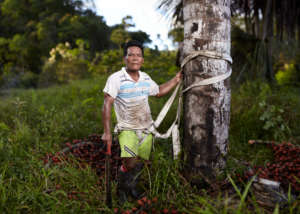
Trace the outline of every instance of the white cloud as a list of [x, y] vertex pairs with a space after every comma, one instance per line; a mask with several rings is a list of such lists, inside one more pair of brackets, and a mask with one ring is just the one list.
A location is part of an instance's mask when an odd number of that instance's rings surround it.
[[[150, 37], [154, 44], [151, 45], [152, 48], [154, 45], [158, 45], [159, 49], [165, 49], [166, 45], [170, 49], [174, 49], [172, 42], [168, 39], [169, 23], [156, 9], [158, 0], [94, 0], [97, 10], [98, 15], [103, 16], [107, 24], [110, 26], [121, 23], [122, 18], [128, 15], [131, 15], [136, 26], [135, 30], [141, 30], [145, 32], [150, 35]], [[157, 40], [157, 34], [160, 34], [161, 38], [161, 41]]]

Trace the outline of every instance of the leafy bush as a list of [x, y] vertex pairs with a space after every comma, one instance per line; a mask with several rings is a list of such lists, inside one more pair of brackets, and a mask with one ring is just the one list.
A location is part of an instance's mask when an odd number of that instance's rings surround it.
[[177, 51], [159, 51], [148, 49], [146, 49], [144, 55], [145, 61], [143, 65], [143, 69], [151, 75], [151, 77], [159, 83], [162, 83], [171, 78], [179, 71], [179, 69], [175, 64], [176, 59]]
[[285, 64], [282, 70], [280, 70], [276, 73], [276, 77], [275, 75], [278, 84], [281, 85], [299, 85], [300, 83], [300, 70], [297, 70], [295, 64], [291, 63], [289, 64]]
[[[4, 89], [17, 88], [19, 86], [20, 82], [20, 75], [9, 71], [4, 71], [4, 72], [0, 77], [0, 89]], [[4, 70], [7, 70], [8, 65], [6, 65], [6, 69]]]
[[39, 86], [48, 86], [57, 83], [67, 83], [71, 81], [85, 78], [89, 76], [88, 67], [89, 54], [87, 50], [88, 44], [83, 41], [79, 39], [76, 43], [78, 47], [72, 49], [69, 43], [62, 44], [58, 44], [55, 48], [50, 51], [50, 56], [44, 65], [42, 73], [40, 75]]
[[0, 137], [7, 137], [10, 130], [10, 129], [4, 122], [0, 122]]
[[121, 49], [117, 49], [115, 50], [108, 50], [101, 53], [97, 53], [92, 62], [90, 65], [89, 70], [93, 75], [98, 75], [102, 74], [115, 72], [121, 69], [122, 66], [124, 66], [123, 63], [123, 53]]
[[300, 104], [298, 89], [294, 88], [289, 88], [279, 87], [281, 88], [272, 87], [268, 84], [260, 81], [254, 82], [246, 82], [232, 92], [231, 115], [230, 134], [231, 132], [231, 143], [238, 148], [247, 150], [247, 146], [244, 145], [251, 139], [274, 140], [280, 141], [289, 140], [292, 138], [298, 138], [300, 134], [299, 122], [294, 118], [299, 118], [300, 114], [300, 111], [298, 107]]
[[37, 85], [39, 77], [38, 74], [36, 74], [32, 72], [27, 72], [22, 75], [20, 80], [20, 84], [22, 88], [35, 88]]
[[291, 132], [289, 127], [288, 124], [283, 117], [284, 113], [284, 110], [280, 107], [273, 105], [269, 105], [264, 101], [263, 101], [259, 103], [259, 109], [263, 110], [262, 111], [262, 113], [259, 118], [264, 124], [262, 128], [267, 131], [269, 131], [273, 133], [274, 134], [272, 134], [275, 140], [280, 140], [287, 139], [290, 135], [291, 137]]

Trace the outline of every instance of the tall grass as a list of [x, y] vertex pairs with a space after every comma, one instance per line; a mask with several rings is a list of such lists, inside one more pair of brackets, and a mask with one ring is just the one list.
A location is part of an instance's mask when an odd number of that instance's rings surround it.
[[[103, 98], [102, 91], [107, 77], [103, 76], [90, 80], [76, 81], [64, 86], [59, 86], [37, 90], [19, 90], [11, 91], [9, 96], [2, 96], [0, 106], [0, 213], [113, 213], [106, 207], [103, 182], [89, 166], [83, 168], [69, 162], [46, 169], [43, 160], [47, 153], [54, 153], [62, 149], [64, 142], [80, 138], [84, 138], [93, 133], [102, 134], [101, 113]], [[260, 145], [250, 147], [247, 142], [250, 139], [271, 139], [286, 140], [293, 139], [299, 143], [300, 130], [298, 122], [294, 118], [300, 117], [298, 89], [275, 89], [264, 83], [258, 82], [246, 83], [232, 92], [232, 100], [229, 153], [227, 174], [231, 174], [241, 169], [241, 165], [237, 164], [234, 159], [250, 161], [254, 164], [260, 163], [271, 157], [270, 151]], [[171, 144], [170, 140], [157, 140], [151, 158], [151, 164], [145, 168], [142, 175], [147, 191], [148, 197], [152, 198], [157, 197], [159, 202], [154, 205], [157, 209], [170, 208], [176, 207], [180, 213], [265, 213], [263, 209], [249, 205], [249, 190], [251, 183], [236, 187], [236, 191], [243, 188], [244, 192], [225, 193], [221, 191], [213, 197], [208, 193], [209, 189], [200, 190], [190, 185], [180, 173], [181, 167], [180, 163], [172, 161]], [[166, 100], [164, 99], [149, 99], [154, 119]], [[171, 123], [176, 109], [173, 107], [161, 129], [164, 130]], [[293, 201], [284, 212], [290, 213], [297, 210]], [[118, 208], [117, 199], [115, 193], [116, 183], [112, 183], [114, 195], [113, 206]], [[270, 106], [274, 106], [284, 111], [272, 112]], [[270, 116], [261, 117], [269, 106]], [[124, 209], [136, 205], [132, 202], [124, 205]], [[279, 122], [284, 122], [286, 129], [280, 129]], [[264, 129], [267, 122], [274, 124]], [[277, 117], [277, 113], [281, 114], [282, 120]], [[71, 192], [76, 192], [74, 199]], [[235, 186], [233, 179], [231, 186]], [[259, 103], [265, 103], [263, 107]]]

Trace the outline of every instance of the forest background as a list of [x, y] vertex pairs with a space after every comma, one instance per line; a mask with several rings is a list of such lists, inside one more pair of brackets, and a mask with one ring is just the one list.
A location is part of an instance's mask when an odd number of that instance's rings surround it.
[[[92, 170], [75, 167], [68, 163], [64, 168], [58, 167], [44, 169], [44, 158], [51, 153], [55, 153], [65, 147], [65, 143], [84, 138], [92, 134], [101, 134], [102, 130], [101, 118], [102, 90], [108, 75], [122, 67], [122, 44], [129, 39], [137, 39], [146, 45], [152, 42], [144, 31], [130, 31], [134, 24], [130, 15], [124, 18], [120, 24], [109, 27], [101, 16], [97, 15], [93, 8], [85, 8], [85, 1], [73, 0], [0, 0], [0, 161], [0, 210], [4, 213], [68, 213], [105, 211], [110, 212], [105, 205], [103, 189], [96, 173]], [[247, 167], [235, 161], [246, 162], [252, 166], [264, 168], [275, 159], [270, 150], [264, 145], [248, 145], [249, 139], [258, 139], [266, 141], [289, 142], [299, 146], [300, 138], [299, 120], [300, 116], [300, 45], [299, 2], [291, 0], [270, 8], [268, 0], [254, 6], [244, 3], [250, 1], [232, 1], [232, 10], [231, 53], [233, 60], [231, 82], [232, 91], [229, 156], [226, 174], [233, 178], [232, 182], [239, 183], [242, 190], [247, 183], [240, 182], [238, 174], [242, 174]], [[238, 201], [238, 209], [233, 205], [224, 204], [222, 198], [211, 198], [207, 192], [201, 194], [186, 183], [177, 173], [180, 169], [172, 161], [171, 142], [160, 140], [153, 158], [153, 165], [145, 175], [151, 181], [149, 194], [152, 198], [158, 197], [160, 203], [156, 204], [157, 209], [176, 207], [180, 212], [195, 213], [215, 213], [216, 209], [228, 212], [244, 213], [243, 207], [250, 213], [266, 213], [251, 197], [245, 204], [245, 198], [241, 197]], [[171, 78], [178, 70], [178, 51], [160, 50], [156, 48], [146, 48], [143, 71], [149, 73], [159, 84]], [[274, 208], [274, 212], [280, 208], [284, 212], [291, 213], [299, 211], [299, 172], [290, 190], [288, 206]], [[183, 39], [183, 30], [180, 24], [180, 12], [174, 17], [175, 23], [168, 34], [177, 47]], [[154, 117], [158, 114], [166, 99], [158, 100], [151, 99], [150, 102]], [[171, 124], [175, 109], [171, 110], [161, 129], [163, 130]], [[79, 199], [70, 199], [69, 195], [72, 191], [83, 192]], [[180, 9], [180, 3], [172, 9]], [[134, 203], [125, 206], [132, 208]], [[286, 185], [292, 183], [292, 177]], [[159, 9], [166, 9], [162, 4]], [[157, 176], [163, 178], [158, 181]]]

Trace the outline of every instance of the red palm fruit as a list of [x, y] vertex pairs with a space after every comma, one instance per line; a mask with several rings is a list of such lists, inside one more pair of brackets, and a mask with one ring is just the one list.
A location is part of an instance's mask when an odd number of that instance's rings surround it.
[[169, 210], [166, 208], [164, 208], [162, 212], [165, 214], [169, 213]]
[[172, 209], [171, 213], [173, 214], [177, 214], [178, 213], [176, 209]]
[[137, 201], [140, 206], [143, 206], [144, 204], [145, 203], [141, 200], [139, 200]]
[[147, 197], [145, 196], [141, 199], [143, 202], [147, 202]]
[[71, 149], [72, 146], [71, 143], [67, 142], [66, 145], [68, 147]]

